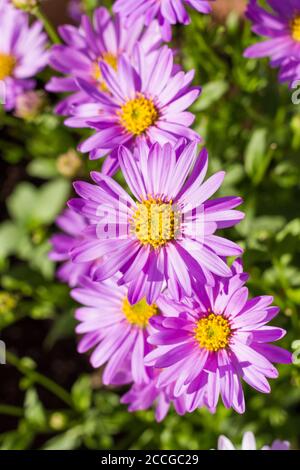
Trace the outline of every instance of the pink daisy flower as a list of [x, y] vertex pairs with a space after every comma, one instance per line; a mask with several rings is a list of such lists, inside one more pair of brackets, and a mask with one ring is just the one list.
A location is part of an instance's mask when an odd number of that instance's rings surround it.
[[128, 18], [129, 24], [132, 25], [142, 16], [144, 17], [146, 25], [155, 18], [157, 18], [161, 26], [164, 39], [167, 41], [171, 40], [172, 35], [171, 26], [178, 23], [185, 24], [185, 25], [190, 23], [190, 18], [186, 9], [185, 6], [192, 8], [201, 13], [207, 14], [211, 12], [211, 0], [129, 0], [117, 0], [113, 6], [114, 11]]
[[155, 304], [149, 306], [144, 299], [132, 307], [128, 300], [127, 287], [118, 285], [119, 275], [101, 283], [96, 283], [85, 277], [81, 278], [80, 286], [72, 291], [72, 297], [84, 306], [76, 310], [76, 319], [80, 322], [75, 332], [83, 336], [77, 349], [81, 353], [93, 350], [90, 361], [93, 367], [97, 368], [106, 364], [102, 378], [104, 385], [129, 383], [133, 381], [137, 383], [148, 383], [151, 375], [151, 368], [144, 366], [144, 356], [153, 348], [146, 342], [152, 328], [148, 320], [159, 313], [158, 308]]
[[103, 281], [120, 271], [123, 275], [117, 283], [129, 285], [128, 292], [129, 301], [133, 304], [145, 297], [149, 304], [155, 303], [167, 282], [175, 298], [179, 298], [185, 293], [192, 295], [192, 280], [196, 279], [214, 286], [216, 276], [231, 276], [231, 271], [223, 259], [227, 256], [239, 256], [243, 250], [236, 244], [213, 234], [217, 229], [233, 226], [243, 218], [243, 213], [232, 210], [241, 203], [241, 199], [236, 197], [228, 197], [212, 200], [208, 200], [220, 187], [224, 178], [224, 172], [219, 172], [203, 183], [207, 169], [208, 157], [205, 149], [197, 156], [197, 142], [186, 145], [181, 141], [175, 149], [169, 144], [162, 146], [156, 144], [149, 148], [143, 145], [134, 157], [124, 146], [120, 150], [120, 165], [126, 181], [133, 195], [134, 199], [115, 181], [102, 173], [92, 172], [91, 177], [97, 185], [81, 182], [74, 183], [75, 189], [80, 198], [69, 202], [70, 207], [89, 217], [90, 223], [87, 231], [92, 240], [80, 243], [72, 252], [73, 262], [82, 262], [91, 261], [109, 253], [109, 258], [98, 266], [94, 273], [94, 280]]
[[[251, 432], [245, 432], [242, 441], [242, 445], [241, 450], [257, 450], [256, 442], [254, 434]], [[285, 451], [290, 449], [290, 443], [286, 441], [275, 440], [271, 446], [263, 446], [261, 450], [276, 450]], [[225, 436], [221, 435], [218, 440], [218, 450], [237, 450], [230, 440]]]
[[0, 29], [1, 33], [0, 38], [0, 84], [4, 84], [4, 96], [0, 98], [4, 101], [4, 108], [9, 111], [15, 108], [17, 97], [25, 92], [34, 88], [36, 83], [32, 77], [35, 77], [47, 64], [48, 55], [46, 50], [47, 36], [43, 31], [43, 27], [41, 23], [37, 21], [29, 26], [29, 16], [21, 11], [13, 8], [8, 2], [3, 2], [0, 6]]
[[64, 232], [53, 235], [49, 242], [52, 244], [52, 249], [49, 254], [49, 258], [54, 261], [62, 263], [62, 264], [57, 271], [57, 277], [63, 282], [68, 283], [70, 287], [74, 287], [78, 284], [79, 278], [83, 275], [87, 275], [91, 270], [93, 263], [73, 263], [71, 260], [70, 253], [71, 249], [75, 247], [81, 238], [83, 230], [87, 227], [88, 223], [86, 219], [71, 209], [66, 209], [56, 220], [56, 225]]
[[153, 22], [145, 29], [142, 19], [137, 20], [131, 28], [126, 27], [123, 20], [118, 16], [112, 17], [106, 8], [102, 7], [95, 10], [92, 22], [87, 15], [82, 15], [80, 26], [65, 25], [59, 27], [59, 33], [66, 44], [53, 46], [50, 55], [50, 63], [51, 67], [66, 76], [62, 77], [53, 77], [46, 87], [49, 92], [66, 92], [70, 95], [61, 101], [56, 108], [57, 113], [66, 115], [71, 114], [73, 106], [90, 101], [90, 97], [77, 86], [76, 78], [82, 78], [103, 92], [108, 91], [99, 66], [99, 61], [109, 64], [113, 69], [117, 69], [118, 58], [123, 54], [131, 58], [135, 44], [139, 42], [145, 56], [157, 48], [162, 41], [157, 22]]
[[291, 363], [291, 353], [270, 343], [281, 339], [286, 333], [283, 329], [266, 325], [278, 314], [279, 308], [270, 306], [273, 297], [263, 296], [248, 300], [248, 290], [244, 285], [248, 277], [241, 272], [240, 264], [237, 262], [233, 265], [231, 278], [217, 279], [214, 287], [195, 284], [192, 297], [177, 302], [167, 294], [159, 303], [160, 309], [168, 318], [160, 317], [152, 324], [158, 331], [147, 340], [157, 348], [145, 358], [146, 364], [163, 370], [159, 373], [158, 386], [164, 388], [175, 381], [174, 396], [180, 396], [184, 393], [200, 393], [204, 403], [211, 412], [215, 411], [220, 395], [226, 408], [233, 407], [239, 414], [245, 411], [244, 395], [241, 383], [241, 378], [255, 389], [263, 393], [270, 393], [270, 387], [267, 378], [277, 378], [279, 373], [271, 363]]
[[201, 393], [197, 392], [189, 394], [185, 393], [179, 396], [174, 396], [174, 384], [169, 385], [166, 387], [158, 387], [158, 380], [159, 374], [154, 375], [152, 371], [153, 378], [147, 383], [133, 384], [129, 391], [122, 396], [121, 403], [128, 405], [129, 412], [134, 412], [148, 409], [154, 406], [155, 410], [155, 418], [157, 422], [163, 421], [167, 415], [172, 405], [178, 415], [182, 416], [188, 413], [192, 413], [198, 408], [205, 406], [203, 402], [203, 397]]
[[132, 150], [141, 141], [150, 144], [157, 142], [161, 144], [169, 142], [175, 144], [179, 138], [183, 137], [189, 140], [200, 140], [199, 134], [189, 128], [195, 119], [195, 115], [185, 110], [196, 100], [200, 92], [199, 88], [189, 87], [195, 73], [174, 72], [173, 51], [165, 46], [146, 58], [140, 47], [136, 47], [136, 58], [137, 68], [133, 66], [124, 56], [120, 57], [116, 71], [106, 63], [100, 62], [101, 75], [109, 93], [102, 92], [85, 81], [78, 79], [78, 83], [84, 92], [91, 97], [90, 103], [77, 107], [74, 111], [75, 116], [67, 120], [66, 124], [72, 127], [78, 127], [87, 126], [95, 129], [95, 133], [78, 147], [81, 152], [90, 152], [90, 159], [96, 159], [110, 154], [102, 171], [112, 174], [118, 167], [118, 149], [121, 144]]

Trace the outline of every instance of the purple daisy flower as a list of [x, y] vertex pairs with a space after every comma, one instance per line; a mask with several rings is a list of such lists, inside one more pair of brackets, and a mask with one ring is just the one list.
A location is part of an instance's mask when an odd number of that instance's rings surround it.
[[121, 397], [120, 403], [128, 405], [128, 411], [133, 412], [150, 409], [154, 404], [155, 408], [155, 418], [157, 422], [162, 422], [168, 413], [171, 404], [168, 395], [164, 389], [157, 388], [154, 380], [150, 380], [148, 384], [133, 384], [130, 390]]
[[53, 77], [45, 88], [52, 92], [69, 92], [69, 96], [60, 102], [56, 108], [56, 113], [67, 115], [71, 113], [72, 106], [90, 101], [89, 97], [77, 85], [76, 78], [82, 78], [103, 92], [108, 91], [99, 66], [99, 61], [109, 64], [113, 69], [117, 69], [118, 58], [122, 53], [131, 57], [135, 44], [139, 41], [145, 56], [157, 47], [162, 41], [157, 22], [152, 22], [145, 31], [142, 19], [137, 20], [131, 28], [125, 27], [123, 20], [117, 16], [112, 18], [107, 8], [102, 7], [95, 10], [92, 23], [87, 15], [82, 15], [80, 27], [69, 25], [59, 26], [60, 35], [66, 44], [52, 46], [50, 57], [50, 64], [52, 68], [67, 76], [64, 77]]
[[166, 41], [171, 40], [172, 34], [170, 26], [178, 23], [185, 24], [185, 25], [190, 23], [190, 18], [186, 10], [185, 5], [194, 9], [201, 13], [207, 14], [211, 12], [211, 7], [210, 2], [214, 0], [163, 0], [159, 1], [155, 0], [117, 0], [113, 6], [114, 11], [128, 18], [129, 24], [132, 25], [142, 16], [145, 20], [145, 24], [149, 24], [154, 18], [157, 18], [162, 29], [163, 36]]
[[128, 404], [128, 412], [133, 412], [150, 409], [153, 405], [155, 408], [155, 418], [157, 422], [163, 421], [167, 415], [172, 404], [178, 414], [182, 416], [188, 411], [189, 405], [192, 401], [195, 394], [189, 395], [185, 395], [172, 399], [172, 387], [161, 388], [157, 387], [157, 380], [153, 379], [146, 384], [133, 384], [130, 390], [122, 396], [121, 401], [122, 404]]
[[5, 2], [0, 5], [0, 28], [1, 32], [0, 39], [0, 82], [4, 83], [4, 108], [9, 111], [14, 109], [17, 97], [25, 92], [34, 88], [36, 81], [31, 79], [46, 66], [48, 56], [46, 49], [47, 35], [42, 31], [43, 27], [41, 23], [37, 21], [30, 26], [28, 15], [21, 11], [15, 9]]
[[140, 145], [135, 157], [125, 147], [121, 147], [119, 153], [120, 166], [134, 199], [117, 183], [104, 173], [92, 172], [91, 176], [96, 185], [77, 181], [74, 186], [77, 193], [81, 198], [70, 201], [68, 205], [90, 219], [89, 234], [94, 240], [80, 243], [72, 252], [73, 262], [84, 262], [94, 260], [105, 254], [110, 253], [109, 258], [95, 269], [94, 276], [95, 281], [103, 281], [121, 270], [122, 276], [118, 282], [129, 285], [128, 296], [130, 303], [134, 304], [145, 297], [150, 305], [154, 303], [167, 283], [174, 296], [179, 299], [183, 294], [192, 295], [192, 279], [196, 278], [200, 282], [214, 285], [216, 276], [231, 276], [231, 271], [223, 259], [227, 256], [239, 256], [243, 250], [236, 244], [213, 234], [217, 229], [233, 226], [243, 218], [244, 214], [233, 209], [241, 203], [241, 199], [237, 197], [228, 197], [207, 201], [220, 187], [224, 178], [224, 172], [217, 173], [203, 183], [207, 171], [208, 157], [205, 149], [197, 156], [197, 141], [186, 145], [182, 139], [175, 148], [168, 144], [162, 146], [155, 144], [149, 149], [147, 145]]
[[299, 82], [300, 78], [300, 60], [290, 59], [291, 60], [287, 60], [281, 65], [279, 77], [280, 82], [289, 82], [291, 88], [295, 88], [298, 87]]
[[[266, 0], [273, 11], [268, 11], [259, 6], [257, 0], [250, 0], [247, 10], [246, 15], [253, 23], [252, 30], [257, 34], [267, 37], [268, 39], [247, 48], [244, 54], [247, 58], [271, 57], [271, 66], [280, 66], [283, 64], [287, 67], [291, 59], [300, 62], [300, 4], [299, 0], [288, 0], [284, 1], [278, 0]], [[282, 76], [281, 81], [286, 81]]]
[[283, 329], [266, 325], [268, 322], [278, 314], [279, 308], [270, 306], [273, 297], [263, 296], [248, 300], [248, 290], [244, 285], [248, 276], [242, 272], [238, 261], [232, 266], [232, 278], [217, 279], [214, 287], [195, 284], [193, 296], [178, 302], [166, 294], [159, 302], [160, 309], [167, 317], [158, 317], [153, 324], [157, 332], [149, 337], [149, 343], [158, 347], [144, 359], [146, 364], [161, 369], [158, 381], [158, 387], [165, 387], [175, 380], [174, 395], [179, 397], [183, 393], [192, 393], [199, 392], [205, 405], [211, 412], [215, 412], [220, 394], [226, 408], [233, 407], [239, 414], [245, 411], [244, 395], [241, 383], [241, 378], [255, 389], [263, 393], [270, 393], [270, 386], [266, 378], [275, 378], [279, 375], [272, 363], [291, 363], [291, 356], [290, 352], [269, 343], [282, 338], [286, 333]]
[[133, 384], [131, 388], [121, 399], [121, 403], [128, 405], [128, 411], [133, 412], [150, 409], [153, 405], [155, 408], [155, 417], [157, 422], [162, 422], [173, 404], [175, 410], [178, 415], [182, 416], [189, 412], [190, 413], [194, 412], [197, 408], [205, 406], [202, 393], [197, 392], [189, 394], [184, 393], [178, 397], [174, 395], [174, 384], [169, 385], [166, 387], [158, 387], [158, 380], [159, 374], [156, 374], [156, 376], [146, 384]]
[[[257, 450], [256, 442], [254, 434], [251, 432], [245, 432], [243, 437], [241, 450]], [[290, 447], [290, 443], [286, 441], [275, 440], [271, 446], [263, 446], [261, 450], [274, 450], [287, 451]], [[221, 435], [218, 440], [218, 450], [236, 450], [235, 446], [232, 443], [226, 436]]]
[[62, 266], [58, 269], [57, 274], [58, 278], [62, 281], [68, 283], [70, 287], [75, 287], [78, 283], [79, 279], [82, 275], [86, 275], [91, 271], [92, 263], [78, 263], [74, 264], [71, 260], [70, 255], [70, 250], [76, 246], [81, 237], [82, 232], [86, 228], [88, 224], [87, 220], [79, 214], [70, 209], [66, 209], [56, 220], [56, 224], [64, 233], [55, 234], [49, 241], [52, 245], [52, 250], [49, 254], [50, 259], [57, 262], [63, 262]]
[[84, 14], [84, 7], [82, 3], [82, 0], [69, 0], [67, 9], [70, 17], [74, 22], [78, 22], [79, 23], [83, 14]]
[[90, 360], [93, 367], [97, 368], [106, 364], [102, 379], [105, 385], [114, 384], [123, 384], [133, 382], [146, 384], [150, 380], [151, 368], [144, 366], [144, 356], [154, 348], [147, 343], [147, 339], [152, 330], [149, 319], [159, 313], [158, 308], [155, 304], [148, 305], [144, 299], [132, 307], [128, 300], [126, 287], [118, 285], [119, 276], [115, 276], [103, 283], [95, 283], [87, 277], [81, 278], [80, 286], [72, 291], [72, 297], [85, 306], [76, 310], [76, 317], [80, 323], [76, 330], [78, 334], [83, 335], [78, 347], [79, 353], [84, 353], [93, 349]]
[[155, 53], [145, 58], [140, 46], [136, 48], [136, 68], [123, 56], [119, 59], [117, 71], [104, 62], [100, 62], [101, 74], [109, 93], [104, 93], [82, 80], [77, 80], [82, 89], [94, 99], [94, 103], [77, 107], [74, 118], [67, 119], [66, 124], [76, 127], [84, 124], [97, 130], [94, 134], [79, 146], [79, 150], [83, 152], [91, 152], [90, 157], [94, 159], [102, 157], [110, 153], [110, 157], [104, 168], [104, 172], [111, 173], [119, 166], [117, 157], [119, 145], [124, 145], [131, 150], [141, 141], [151, 144], [155, 143], [164, 144], [168, 142], [175, 144], [179, 138], [183, 137], [189, 140], [200, 140], [199, 134], [189, 128], [195, 119], [195, 115], [185, 110], [196, 100], [200, 92], [199, 88], [189, 86], [194, 76], [193, 71], [186, 74], [181, 71], [174, 74], [173, 51], [166, 46]]

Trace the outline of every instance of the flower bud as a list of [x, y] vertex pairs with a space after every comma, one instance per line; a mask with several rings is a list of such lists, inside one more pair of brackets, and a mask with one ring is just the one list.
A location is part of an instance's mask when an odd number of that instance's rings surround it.
[[60, 174], [68, 178], [72, 178], [73, 177], [77, 174], [81, 167], [82, 163], [80, 158], [76, 152], [72, 149], [70, 149], [67, 153], [60, 155], [57, 160], [57, 169]]
[[39, 91], [28, 91], [18, 96], [16, 102], [16, 106], [15, 115], [18, 117], [27, 121], [31, 121], [35, 119], [41, 112], [45, 104], [45, 96], [43, 92]]
[[11, 0], [11, 2], [15, 8], [17, 8], [28, 12], [32, 12], [38, 5], [39, 4], [39, 0]]

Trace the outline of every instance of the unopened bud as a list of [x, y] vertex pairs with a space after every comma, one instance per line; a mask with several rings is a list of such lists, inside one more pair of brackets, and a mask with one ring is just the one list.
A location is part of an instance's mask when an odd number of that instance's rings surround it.
[[39, 0], [11, 0], [11, 2], [15, 8], [17, 8], [28, 12], [32, 12], [38, 5], [39, 4]]
[[31, 121], [35, 119], [41, 112], [45, 104], [45, 96], [43, 92], [39, 91], [28, 91], [18, 96], [16, 102], [16, 106], [15, 115], [18, 117], [27, 121]]
[[73, 177], [77, 174], [80, 169], [82, 165], [82, 161], [74, 149], [70, 149], [67, 153], [60, 155], [57, 160], [57, 169], [60, 174], [68, 178], [72, 178]]

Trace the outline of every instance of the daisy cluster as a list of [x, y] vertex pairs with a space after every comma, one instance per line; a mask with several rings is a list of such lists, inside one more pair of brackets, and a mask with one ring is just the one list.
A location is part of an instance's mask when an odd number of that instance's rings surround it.
[[[280, 312], [269, 295], [249, 298], [241, 257], [243, 251], [237, 244], [218, 234], [218, 230], [232, 227], [243, 219], [243, 213], [236, 209], [242, 202], [238, 196], [213, 197], [222, 185], [225, 174], [221, 171], [207, 178], [208, 154], [205, 148], [197, 151], [201, 138], [191, 127], [195, 117], [188, 109], [200, 95], [200, 88], [192, 85], [194, 71], [184, 72], [175, 60], [175, 52], [164, 43], [171, 35], [171, 24], [190, 22], [186, 7], [191, 7], [203, 13], [210, 12], [210, 2], [198, 0], [166, 0], [159, 2], [152, 0], [116, 0], [113, 17], [105, 8], [98, 8], [91, 19], [83, 15], [79, 26], [62, 26], [59, 30], [63, 43], [52, 47], [49, 64], [62, 75], [51, 79], [47, 86], [50, 91], [67, 93], [55, 110], [66, 117], [66, 126], [91, 129], [91, 136], [79, 145], [80, 151], [89, 153], [91, 159], [105, 158], [101, 171], [91, 172], [91, 181], [74, 182], [77, 197], [69, 201], [68, 208], [56, 221], [63, 232], [53, 236], [51, 258], [62, 263], [57, 275], [72, 287], [72, 297], [82, 306], [75, 311], [78, 322], [79, 352], [89, 353], [92, 367], [101, 368], [104, 385], [131, 385], [121, 400], [131, 411], [142, 410], [155, 405], [157, 421], [163, 420], [172, 404], [179, 415], [204, 407], [214, 414], [221, 398], [225, 407], [240, 413], [246, 411], [242, 380], [261, 393], [270, 393], [269, 380], [279, 376], [273, 363], [291, 363], [291, 354], [273, 343], [285, 336], [285, 330], [268, 324]], [[121, 186], [113, 177], [120, 170], [126, 183]], [[229, 265], [228, 257], [236, 260]]]
[[[240, 450], [251, 451], [258, 450], [257, 447], [255, 437], [253, 433], [248, 431], [244, 433], [242, 441], [242, 445]], [[287, 441], [281, 441], [277, 439], [270, 445], [272, 446], [264, 445], [260, 450], [284, 451], [290, 450], [290, 443]], [[232, 451], [233, 450], [237, 450], [231, 441], [225, 436], [221, 435], [218, 440], [218, 450], [228, 450]]]
[[259, 0], [250, 0], [247, 8], [246, 15], [253, 24], [252, 30], [257, 34], [266, 37], [266, 40], [255, 44], [249, 47], [245, 52], [245, 56], [249, 58], [253, 58], [270, 57], [272, 67], [280, 67], [279, 81], [283, 82], [288, 82], [292, 85], [300, 79], [300, 0], [266, 0], [268, 9], [264, 9], [260, 4]]
[[30, 24], [28, 15], [22, 11], [14, 8], [12, 3], [8, 0], [0, 0], [0, 104], [3, 103], [5, 111], [13, 111], [18, 105], [18, 101], [23, 99], [27, 96], [33, 96], [29, 95], [36, 85], [34, 78], [47, 65], [48, 55], [46, 49], [47, 37], [43, 30], [43, 26], [40, 21], [36, 21]]

